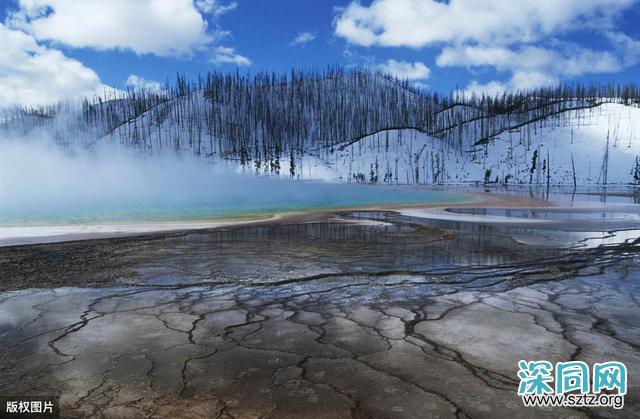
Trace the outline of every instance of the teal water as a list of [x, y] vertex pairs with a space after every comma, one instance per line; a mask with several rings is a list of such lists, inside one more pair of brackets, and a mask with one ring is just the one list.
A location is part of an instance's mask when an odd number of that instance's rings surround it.
[[338, 184], [305, 181], [289, 182], [270, 181], [254, 185], [245, 191], [242, 187], [202, 189], [202, 193], [189, 193], [182, 196], [174, 193], [146, 195], [142, 193], [123, 197], [109, 195], [101, 198], [99, 194], [93, 194], [89, 200], [73, 194], [71, 199], [56, 199], [45, 202], [37, 201], [30, 205], [12, 206], [0, 203], [0, 225], [9, 226], [77, 224], [168, 221], [202, 221], [230, 219], [295, 211], [350, 208], [360, 208], [387, 205], [451, 203], [473, 200], [472, 196], [427, 190], [423, 188], [373, 185]]

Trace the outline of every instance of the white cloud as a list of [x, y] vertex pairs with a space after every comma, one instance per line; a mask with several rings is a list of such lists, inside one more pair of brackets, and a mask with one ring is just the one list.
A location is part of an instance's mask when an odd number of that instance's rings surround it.
[[640, 40], [636, 40], [621, 32], [608, 32], [605, 34], [623, 60], [626, 66], [631, 66], [640, 62]]
[[195, 0], [195, 4], [198, 9], [203, 13], [208, 14], [212, 14], [218, 16], [226, 13], [233, 10], [237, 7], [237, 2], [232, 2], [226, 5], [222, 5], [216, 0]]
[[463, 93], [467, 96], [475, 95], [479, 96], [483, 94], [489, 96], [498, 96], [510, 91], [523, 91], [546, 86], [550, 86], [558, 83], [559, 79], [544, 72], [532, 71], [516, 71], [510, 79], [505, 82], [496, 81], [496, 80], [481, 84], [477, 80], [473, 80], [468, 84], [466, 88], [457, 93]]
[[510, 62], [515, 53], [509, 49], [504, 47], [482, 47], [459, 46], [455, 47], [445, 47], [442, 51], [436, 58], [436, 64], [441, 67], [452, 66], [479, 66], [492, 65], [498, 68], [507, 66]]
[[433, 0], [374, 0], [368, 7], [352, 1], [346, 8], [341, 9], [335, 21], [335, 33], [352, 43], [364, 46], [404, 46], [417, 48], [440, 43], [474, 42], [510, 45], [514, 43], [531, 42], [552, 34], [568, 31], [577, 27], [606, 27], [616, 14], [634, 4], [637, 0], [459, 0], [451, 0], [447, 3]]
[[491, 66], [500, 71], [527, 72], [544, 72], [551, 75], [572, 77], [590, 73], [614, 72], [622, 70], [623, 63], [613, 54], [607, 51], [597, 51], [572, 45], [570, 49], [566, 46], [562, 51], [530, 46], [517, 49], [512, 49], [504, 47], [491, 47], [469, 46], [450, 47], [444, 48], [440, 55], [436, 58], [436, 64], [441, 67], [454, 66], [474, 67], [483, 66]]
[[[509, 74], [507, 81], [495, 81], [484, 84], [473, 81], [467, 88], [468, 92], [485, 92], [494, 93], [507, 90], [532, 88], [557, 83], [561, 77], [576, 77], [589, 73], [618, 72], [640, 61], [640, 43], [624, 34], [611, 31], [615, 18], [623, 11], [640, 0], [451, 0], [447, 2], [432, 0], [375, 0], [369, 5], [363, 5], [356, 1], [339, 10], [334, 22], [335, 34], [353, 44], [367, 47], [372, 46], [421, 48], [429, 46], [443, 49], [435, 61], [439, 67], [455, 66], [468, 68], [489, 67]], [[563, 43], [556, 38], [577, 29], [591, 29], [607, 36], [614, 47], [609, 50], [597, 51], [567, 42]]]
[[498, 96], [510, 89], [506, 84], [496, 81], [492, 81], [485, 84], [481, 84], [477, 80], [472, 80], [466, 88], [456, 93], [463, 94], [468, 97], [474, 95], [479, 96], [483, 95], [492, 96]]
[[162, 85], [158, 82], [152, 80], [148, 80], [136, 75], [130, 74], [126, 81], [126, 86], [135, 89], [141, 89], [153, 91], [159, 91], [162, 89]]
[[308, 32], [300, 32], [293, 41], [291, 41], [289, 45], [292, 46], [300, 45], [305, 44], [315, 39], [316, 35], [314, 33]]
[[415, 81], [411, 84], [413, 84], [413, 86], [419, 89], [425, 90], [429, 88], [431, 86], [428, 84], [423, 82]]
[[19, 10], [11, 14], [8, 21], [14, 28], [19, 28], [31, 34], [38, 40], [46, 40], [76, 48], [93, 48], [99, 50], [121, 49], [133, 51], [138, 54], [150, 53], [162, 56], [189, 55], [225, 35], [223, 31], [209, 31], [207, 22], [200, 12], [218, 14], [223, 9], [214, 1], [198, 1], [195, 6], [192, 0], [36, 0], [19, 0]]
[[396, 77], [400, 79], [419, 80], [426, 80], [430, 74], [430, 70], [427, 66], [420, 62], [416, 62], [412, 63], [403, 61], [397, 61], [390, 58], [386, 63], [377, 65], [376, 68], [382, 72]]
[[218, 64], [234, 64], [238, 66], [246, 66], [251, 64], [251, 61], [246, 57], [236, 53], [234, 48], [228, 47], [220, 46], [214, 48], [213, 52], [213, 56], [211, 62]]
[[558, 84], [559, 80], [558, 78], [545, 72], [537, 71], [516, 71], [508, 82], [509, 90], [513, 91], [516, 90], [526, 90]]
[[483, 93], [491, 95], [509, 90], [524, 90], [557, 84], [561, 77], [576, 77], [589, 73], [617, 72], [624, 68], [624, 64], [620, 58], [608, 51], [596, 51], [575, 46], [566, 47], [561, 51], [529, 46], [518, 49], [512, 49], [504, 47], [497, 47], [461, 46], [444, 48], [442, 52], [436, 59], [437, 65], [441, 67], [455, 66], [470, 67], [492, 66], [499, 71], [506, 71], [511, 73], [511, 77], [505, 82], [492, 81], [486, 84], [480, 84], [475, 80], [470, 83], [464, 91], [468, 94], [474, 93], [478, 94]]
[[0, 87], [0, 107], [44, 105], [61, 100], [82, 97], [90, 97], [101, 93], [105, 89], [112, 89], [102, 84], [97, 74], [77, 60], [68, 57], [58, 50], [39, 45], [33, 37], [20, 31], [13, 30], [0, 23]]

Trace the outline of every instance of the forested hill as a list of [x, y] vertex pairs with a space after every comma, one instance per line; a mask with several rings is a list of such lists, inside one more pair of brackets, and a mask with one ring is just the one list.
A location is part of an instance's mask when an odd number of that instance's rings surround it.
[[[326, 178], [365, 182], [426, 183], [468, 182], [533, 183], [640, 183], [640, 113], [640, 88], [635, 85], [586, 86], [574, 84], [507, 94], [497, 97], [454, 94], [447, 96], [417, 90], [408, 82], [357, 69], [330, 68], [324, 71], [294, 72], [286, 75], [262, 74], [254, 75], [210, 73], [192, 83], [179, 75], [174, 85], [159, 91], [132, 90], [82, 103], [63, 103], [46, 107], [5, 111], [1, 125], [4, 137], [47, 135], [60, 144], [79, 143], [88, 147], [104, 143], [115, 143], [153, 153], [163, 150], [187, 152], [200, 157], [233, 161], [246, 170], [297, 177]], [[609, 162], [619, 146], [622, 153], [617, 157], [624, 169], [610, 171]], [[588, 148], [593, 157], [589, 161], [573, 156]]]

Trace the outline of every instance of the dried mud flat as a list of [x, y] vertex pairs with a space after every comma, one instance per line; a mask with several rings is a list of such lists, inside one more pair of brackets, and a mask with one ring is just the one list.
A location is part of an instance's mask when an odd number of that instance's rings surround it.
[[[63, 417], [267, 417], [280, 418], [411, 417], [640, 417], [640, 328], [639, 239], [585, 248], [527, 245], [513, 239], [528, 234], [528, 229], [446, 221], [427, 221], [390, 212], [363, 211], [342, 213], [306, 222], [240, 226], [218, 230], [4, 248], [0, 249], [0, 395], [13, 397], [38, 395], [58, 397]], [[582, 360], [590, 364], [610, 360], [624, 361], [629, 370], [629, 387], [624, 409], [526, 409], [516, 394], [518, 359], [559, 361]], [[539, 234], [556, 235], [556, 228]]]

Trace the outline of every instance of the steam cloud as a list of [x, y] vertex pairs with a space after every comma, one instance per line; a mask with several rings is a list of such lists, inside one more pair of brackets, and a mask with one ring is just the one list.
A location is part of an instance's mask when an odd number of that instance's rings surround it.
[[181, 157], [171, 154], [155, 156], [135, 154], [132, 150], [110, 146], [87, 151], [79, 148], [63, 148], [48, 141], [0, 139], [0, 223], [13, 224], [47, 221], [59, 222], [152, 219], [171, 219], [204, 218], [317, 207], [380, 203], [389, 199], [415, 199], [415, 194], [410, 191], [381, 191], [362, 186], [338, 185], [320, 182], [304, 182], [238, 173], [235, 165], [225, 168], [222, 160], [212, 164], [208, 159], [199, 159], [189, 155]]

